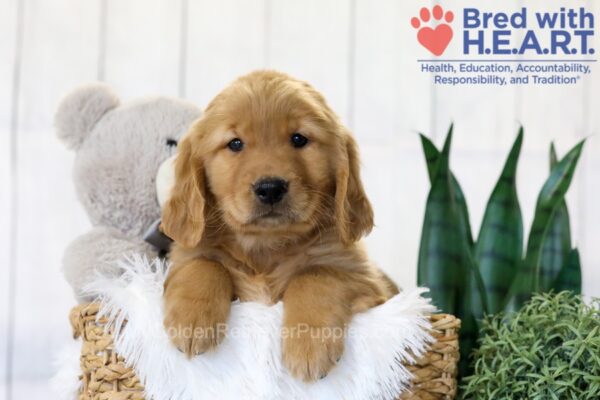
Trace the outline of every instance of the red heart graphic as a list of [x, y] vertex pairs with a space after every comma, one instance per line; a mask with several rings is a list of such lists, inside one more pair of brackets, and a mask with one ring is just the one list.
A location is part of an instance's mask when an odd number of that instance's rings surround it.
[[433, 55], [439, 56], [443, 53], [453, 36], [453, 32], [449, 25], [445, 24], [440, 24], [435, 29], [435, 30], [429, 27], [424, 27], [419, 30], [417, 36], [419, 43], [429, 50]]

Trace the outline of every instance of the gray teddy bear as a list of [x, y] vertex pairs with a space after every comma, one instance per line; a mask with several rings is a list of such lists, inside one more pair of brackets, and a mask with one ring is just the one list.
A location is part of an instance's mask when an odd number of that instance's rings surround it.
[[110, 88], [103, 84], [92, 84], [75, 90], [62, 101], [55, 116], [55, 125], [58, 137], [71, 149], [75, 150], [74, 178], [77, 194], [87, 213], [93, 226], [91, 230], [75, 239], [65, 251], [63, 262], [64, 274], [79, 301], [91, 301], [81, 290], [99, 273], [110, 276], [119, 275], [118, 261], [133, 253], [144, 254], [151, 259], [157, 256], [157, 249], [144, 241], [144, 234], [160, 216], [160, 206], [157, 198], [156, 179], [159, 166], [175, 153], [177, 142], [190, 126], [200, 115], [200, 108], [181, 100], [163, 97], [150, 98], [121, 105], [118, 98]]

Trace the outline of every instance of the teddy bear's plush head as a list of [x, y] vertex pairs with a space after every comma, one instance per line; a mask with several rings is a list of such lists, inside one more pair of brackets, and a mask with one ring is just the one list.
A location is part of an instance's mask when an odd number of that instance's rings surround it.
[[165, 97], [151, 98], [122, 105], [112, 90], [104, 84], [93, 84], [78, 89], [66, 97], [60, 105], [55, 118], [57, 133], [67, 146], [76, 151], [74, 177], [77, 193], [93, 224], [114, 227], [128, 235], [139, 236], [161, 215], [157, 198], [155, 181], [159, 165], [174, 153], [179, 139], [200, 115], [200, 110], [192, 104], [179, 100]]

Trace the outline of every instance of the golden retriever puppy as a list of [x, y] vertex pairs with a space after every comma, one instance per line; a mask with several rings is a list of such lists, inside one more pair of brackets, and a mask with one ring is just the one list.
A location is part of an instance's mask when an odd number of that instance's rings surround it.
[[342, 356], [345, 328], [354, 314], [380, 304], [397, 292], [395, 285], [370, 263], [358, 241], [373, 228], [373, 213], [359, 176], [359, 163], [356, 143], [320, 94], [308, 84], [275, 71], [258, 71], [239, 78], [214, 99], [180, 144], [176, 167], [176, 181], [169, 200], [163, 209], [162, 230], [175, 241], [171, 255], [173, 265], [165, 285], [165, 325], [174, 344], [191, 357], [216, 347], [226, 334], [225, 327], [232, 299], [270, 304], [284, 300], [284, 326], [282, 330], [283, 363], [295, 377], [310, 381], [324, 377]]

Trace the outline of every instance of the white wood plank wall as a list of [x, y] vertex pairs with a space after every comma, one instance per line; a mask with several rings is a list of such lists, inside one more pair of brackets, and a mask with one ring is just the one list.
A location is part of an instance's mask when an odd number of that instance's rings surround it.
[[[467, 196], [476, 236], [486, 202], [520, 122], [526, 126], [526, 136], [519, 168], [519, 194], [527, 227], [530, 223], [538, 191], [547, 174], [547, 153], [550, 140], [555, 140], [561, 154], [583, 137], [589, 137], [568, 201], [571, 210], [574, 240], [582, 252], [585, 294], [600, 296], [600, 140], [596, 134], [600, 126], [600, 70], [573, 86], [539, 87], [435, 87], [428, 76], [419, 72], [416, 60], [424, 55], [409, 21], [426, 2], [395, 0], [86, 0], [3, 0], [0, 4], [0, 372], [0, 400], [46, 398], [54, 353], [70, 336], [67, 314], [74, 301], [59, 271], [62, 252], [70, 240], [90, 227], [85, 214], [77, 202], [71, 179], [73, 155], [56, 140], [52, 127], [52, 117], [60, 97], [78, 85], [95, 80], [107, 81], [127, 100], [146, 95], [164, 94], [185, 97], [203, 106], [225, 85], [239, 75], [257, 68], [278, 68], [313, 83], [358, 137], [362, 152], [364, 181], [375, 210], [377, 227], [367, 241], [372, 257], [403, 287], [415, 286], [417, 251], [428, 183], [417, 131], [427, 132], [440, 143], [451, 120], [455, 122], [455, 138], [451, 162]], [[525, 0], [486, 2], [487, 9], [517, 10]], [[569, 1], [569, 7], [586, 6], [600, 16], [600, 3], [589, 0]], [[444, 0], [443, 7], [457, 9], [469, 4], [464, 0]], [[548, 2], [527, 0], [527, 6], [543, 8]], [[450, 46], [447, 56], [458, 55], [459, 46]], [[600, 40], [595, 37], [595, 47], [600, 50]]]

